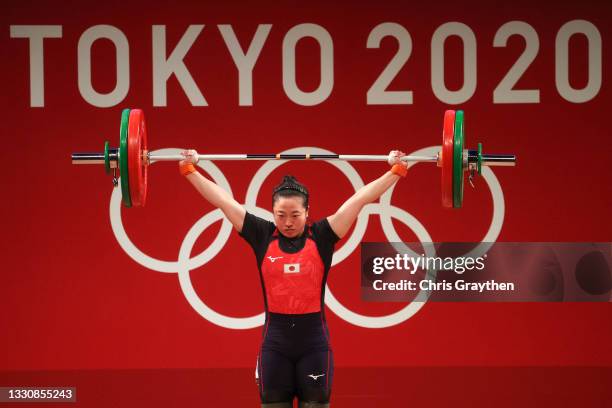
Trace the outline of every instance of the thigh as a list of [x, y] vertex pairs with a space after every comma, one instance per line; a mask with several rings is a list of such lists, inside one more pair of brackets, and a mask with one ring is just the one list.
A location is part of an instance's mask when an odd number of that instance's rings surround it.
[[296, 383], [298, 396], [301, 401], [312, 402], [328, 402], [330, 397], [333, 378], [333, 355], [330, 349], [325, 351], [316, 351], [305, 354], [297, 363], [296, 372]]
[[259, 389], [262, 403], [269, 403], [289, 401], [293, 400], [295, 393], [295, 364], [289, 359], [281, 353], [277, 351], [263, 349], [259, 354], [257, 370]]

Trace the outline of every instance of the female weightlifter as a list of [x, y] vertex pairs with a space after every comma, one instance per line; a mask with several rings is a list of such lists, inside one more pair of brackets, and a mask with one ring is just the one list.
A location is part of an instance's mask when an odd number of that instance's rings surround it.
[[273, 223], [249, 213], [223, 189], [197, 171], [194, 165], [199, 160], [196, 150], [187, 150], [180, 153], [185, 157], [179, 164], [180, 173], [187, 178], [200, 194], [214, 206], [221, 209], [237, 231], [250, 245], [255, 253], [263, 291], [266, 317], [263, 329], [263, 338], [257, 361], [256, 375], [262, 408], [292, 408], [294, 397], [298, 398], [300, 408], [320, 408], [329, 407], [333, 375], [333, 358], [324, 311], [324, 300], [326, 281], [331, 264], [335, 243], [347, 234], [363, 206], [377, 199], [389, 188], [407, 173], [407, 163], [399, 160], [405, 153], [393, 150], [389, 155], [390, 171], [361, 188], [332, 215], [311, 224], [307, 223], [309, 204], [308, 190], [292, 176], [285, 176], [280, 184], [275, 187], [272, 194]]

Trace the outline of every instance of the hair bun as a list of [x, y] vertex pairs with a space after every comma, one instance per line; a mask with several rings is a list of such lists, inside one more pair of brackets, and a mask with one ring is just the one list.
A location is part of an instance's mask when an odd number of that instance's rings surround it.
[[296, 184], [297, 183], [297, 179], [294, 176], [290, 175], [285, 175], [283, 178], [282, 183], [292, 184]]

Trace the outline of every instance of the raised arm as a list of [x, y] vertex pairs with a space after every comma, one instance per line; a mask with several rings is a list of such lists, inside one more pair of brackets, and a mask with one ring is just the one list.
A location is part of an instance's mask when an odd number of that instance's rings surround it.
[[332, 215], [327, 218], [331, 228], [339, 238], [344, 237], [356, 219], [360, 211], [365, 205], [374, 201], [377, 199], [403, 176], [405, 176], [407, 167], [406, 163], [398, 159], [405, 154], [399, 151], [392, 151], [389, 156], [389, 163], [393, 165], [392, 169], [377, 179], [362, 187], [352, 196], [340, 206], [340, 208]]
[[229, 220], [237, 231], [241, 233], [246, 213], [245, 208], [241, 205], [226, 191], [210, 180], [194, 169], [196, 168], [192, 165], [198, 162], [197, 153], [193, 150], [188, 150], [181, 153], [186, 159], [179, 162], [181, 172], [204, 198], [214, 206], [220, 209]]

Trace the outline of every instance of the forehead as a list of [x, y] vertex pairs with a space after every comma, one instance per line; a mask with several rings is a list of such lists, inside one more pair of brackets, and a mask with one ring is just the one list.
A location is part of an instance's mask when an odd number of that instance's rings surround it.
[[279, 197], [277, 201], [274, 203], [273, 210], [276, 211], [292, 212], [295, 211], [304, 211], [303, 199], [298, 196], [292, 196], [290, 197]]

